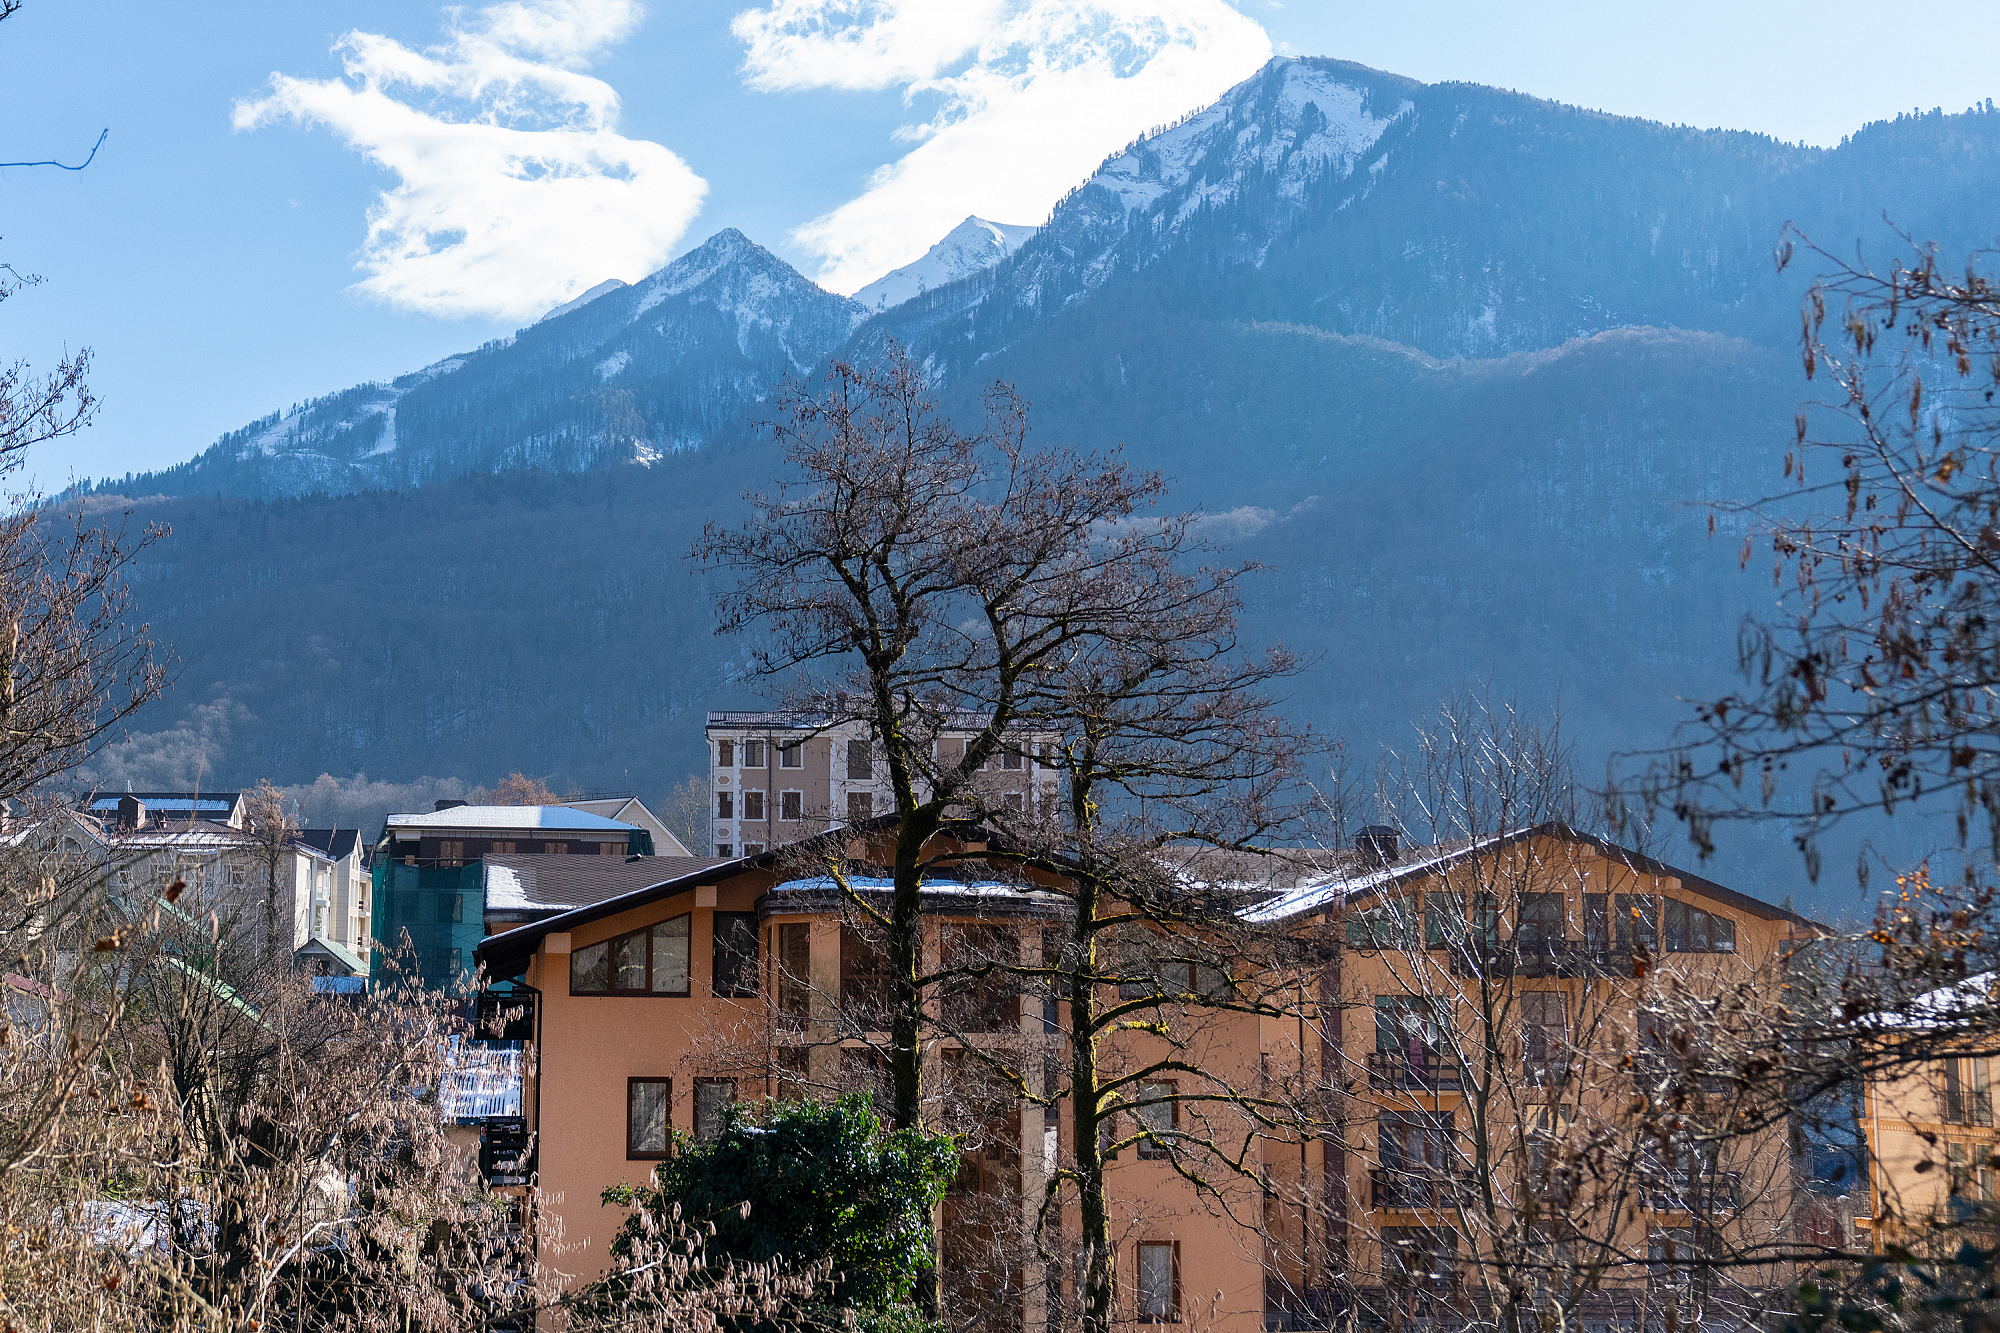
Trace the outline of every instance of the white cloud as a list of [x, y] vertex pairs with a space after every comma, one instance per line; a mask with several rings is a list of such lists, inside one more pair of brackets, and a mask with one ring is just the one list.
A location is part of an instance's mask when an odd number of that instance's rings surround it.
[[936, 114], [897, 133], [916, 147], [874, 172], [861, 195], [798, 229], [793, 238], [822, 259], [820, 282], [846, 293], [915, 258], [969, 213], [1005, 223], [1041, 222], [1056, 201], [1132, 137], [1212, 101], [1271, 57], [1273, 47], [1262, 27], [1222, 0], [773, 0], [765, 7], [739, 13], [732, 28], [746, 48], [745, 75], [752, 87], [774, 91], [903, 89], [907, 104], [934, 95]]
[[338, 41], [345, 78], [317, 80], [274, 74], [266, 96], [237, 103], [232, 121], [239, 130], [285, 121], [323, 125], [399, 179], [371, 205], [359, 267], [366, 275], [356, 289], [395, 306], [440, 316], [534, 317], [610, 276], [636, 280], [664, 263], [698, 211], [707, 184], [668, 148], [615, 133], [620, 101], [612, 86], [584, 72], [594, 59], [635, 30], [642, 13], [635, 0], [509, 0], [472, 11], [450, 10], [445, 43], [419, 52], [380, 35], [351, 31]]

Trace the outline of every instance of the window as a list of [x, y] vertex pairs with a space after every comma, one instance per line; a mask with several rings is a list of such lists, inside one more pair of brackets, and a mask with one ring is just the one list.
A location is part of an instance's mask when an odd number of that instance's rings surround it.
[[1416, 933], [1417, 900], [1413, 897], [1403, 897], [1363, 909], [1348, 919], [1347, 942], [1354, 947], [1399, 949], [1413, 946]]
[[1564, 896], [1560, 893], [1525, 893], [1520, 895], [1516, 942], [1532, 944], [1547, 944], [1560, 943], [1564, 938]]
[[1386, 1285], [1396, 1288], [1418, 1288], [1431, 1291], [1451, 1281], [1456, 1259], [1456, 1234], [1420, 1227], [1383, 1227], [1381, 1231], [1382, 1245], [1382, 1275]]
[[1636, 952], [1642, 950], [1651, 956], [1659, 953], [1658, 900], [1650, 895], [1613, 895], [1611, 913], [1618, 949]]
[[463, 895], [451, 894], [438, 896], [435, 903], [436, 919], [439, 923], [457, 923], [463, 921]]
[[1595, 953], [1604, 953], [1610, 949], [1611, 937], [1607, 894], [1584, 894], [1584, 933], [1586, 950]]
[[1989, 1083], [1989, 1066], [1986, 1058], [1975, 1056], [1952, 1056], [1943, 1061], [1944, 1078], [1941, 1119], [1946, 1123], [1980, 1125], [1993, 1124]]
[[716, 819], [721, 820], [734, 819], [734, 797], [732, 792], [717, 792], [716, 797]]
[[543, 842], [542, 847], [544, 854], [555, 855], [567, 854], [569, 847], [567, 842]]
[[762, 740], [747, 740], [742, 743], [742, 753], [741, 766], [747, 768], [762, 768], [766, 767], [765, 744]]
[[1025, 807], [1025, 797], [1023, 792], [1009, 792], [1002, 795], [1002, 808], [1006, 813], [1018, 816], [1024, 813]]
[[713, 913], [712, 991], [717, 997], [738, 998], [755, 997], [758, 993], [759, 967], [758, 935], [755, 912], [718, 912]]
[[222, 868], [222, 880], [224, 887], [234, 889], [244, 888], [247, 884], [247, 867], [240, 864], [225, 864]]
[[1138, 1247], [1137, 1278], [1137, 1318], [1143, 1322], [1174, 1322], [1178, 1321], [1177, 1304], [1177, 1243], [1141, 1243]]
[[703, 1078], [696, 1080], [694, 1091], [695, 1138], [699, 1141], [711, 1141], [719, 1136], [725, 1122], [727, 1109], [737, 1098], [735, 1080]]
[[1040, 765], [1046, 769], [1055, 769], [1059, 767], [1059, 751], [1057, 745], [1053, 742], [1043, 742], [1040, 747]]
[[872, 794], [868, 792], [850, 792], [846, 794], [847, 814], [847, 822], [851, 824], [865, 821], [872, 817]]
[[776, 927], [776, 964], [778, 971], [776, 989], [779, 1012], [790, 1017], [804, 1017], [808, 1014], [810, 995], [810, 939], [808, 923], [787, 923]]
[[659, 1159], [667, 1156], [671, 1139], [672, 1080], [668, 1078], [628, 1078], [628, 1122], [627, 1145], [628, 1159]]
[[941, 952], [947, 969], [984, 969], [984, 975], [959, 975], [949, 978], [943, 985], [942, 1016], [946, 1027], [959, 1032], [998, 1032], [1019, 1030], [1019, 978], [1009, 970], [1019, 964], [1019, 936], [1009, 927], [988, 923], [945, 922], [940, 929]]
[[803, 819], [803, 792], [787, 790], [780, 793], [779, 819], [785, 821], [797, 821]]
[[1528, 991], [1520, 995], [1522, 1060], [1529, 1086], [1547, 1086], [1567, 1073], [1568, 1065], [1565, 995], [1557, 991]]
[[1424, 933], [1425, 947], [1432, 949], [1442, 948], [1462, 942], [1465, 936], [1464, 902], [1459, 894], [1448, 892], [1431, 892], [1424, 896], [1425, 914]]
[[497, 854], [513, 854], [517, 848], [514, 841], [495, 841], [490, 844], [490, 852]]
[[1178, 1103], [1172, 1100], [1178, 1087], [1174, 1082], [1154, 1081], [1140, 1084], [1140, 1104], [1135, 1108], [1134, 1115], [1139, 1124], [1150, 1137], [1141, 1140], [1138, 1146], [1138, 1156], [1143, 1160], [1164, 1160], [1171, 1156], [1171, 1146], [1178, 1123]]
[[749, 857], [762, 855], [766, 849], [763, 843], [745, 843], [742, 847], [742, 856]]
[[859, 1032], [886, 1030], [887, 969], [885, 956], [876, 941], [855, 926], [843, 925], [841, 929], [841, 980], [840, 1001], [843, 1017], [848, 1025]]
[[1002, 751], [1002, 769], [1008, 771], [1017, 771], [1024, 769], [1024, 755], [1017, 749], [1009, 748]]
[[742, 793], [742, 818], [751, 822], [765, 819], [765, 793], [760, 790], [747, 790]]
[[850, 739], [846, 745], [846, 778], [851, 779], [872, 779], [872, 743], [866, 739]]
[[571, 994], [688, 996], [691, 915], [682, 915], [571, 953]]
[[1732, 919], [1712, 914], [1689, 903], [1670, 899], [1665, 901], [1663, 940], [1665, 950], [1669, 952], [1714, 952], [1733, 953], [1735, 949], [1735, 924]]
[[734, 856], [732, 844], [726, 843], [715, 843], [716, 853], [717, 858], [730, 858]]
[[732, 740], [722, 740], [717, 742], [717, 762], [719, 767], [733, 767], [735, 746]]
[[786, 769], [803, 769], [803, 742], [793, 742], [779, 746], [779, 759], [780, 767]]
[[[1689, 905], [1679, 900], [1667, 899], [1664, 905], [1664, 949], [1670, 952], [1684, 952], [1689, 950]], [[1695, 915], [1705, 915], [1697, 911]]]
[[461, 840], [441, 840], [438, 845], [438, 859], [442, 861], [457, 862], [463, 860], [465, 852], [465, 843]]

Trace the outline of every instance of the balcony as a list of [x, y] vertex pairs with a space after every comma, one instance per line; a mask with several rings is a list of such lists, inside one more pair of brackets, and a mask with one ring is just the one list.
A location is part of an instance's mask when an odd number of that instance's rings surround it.
[[1366, 1065], [1370, 1088], [1407, 1088], [1456, 1091], [1462, 1087], [1462, 1072], [1456, 1056], [1448, 1052], [1427, 1050], [1378, 1050], [1366, 1052]]
[[1452, 1207], [1470, 1192], [1471, 1182], [1469, 1174], [1427, 1170], [1413, 1170], [1377, 1167], [1370, 1170], [1370, 1207], [1378, 1209], [1420, 1210]]
[[1643, 1193], [1645, 1207], [1656, 1212], [1685, 1212], [1707, 1215], [1736, 1211], [1740, 1207], [1741, 1172], [1723, 1172], [1704, 1175], [1698, 1179], [1676, 1176], [1661, 1184], [1647, 1187]]
[[1517, 939], [1509, 941], [1492, 941], [1449, 949], [1451, 975], [1463, 978], [1599, 978], [1630, 974], [1630, 957], [1577, 941]]
[[1942, 1116], [1945, 1123], [1979, 1126], [1991, 1126], [1993, 1121], [1990, 1089], [1958, 1089], [1946, 1088], [1942, 1098]]

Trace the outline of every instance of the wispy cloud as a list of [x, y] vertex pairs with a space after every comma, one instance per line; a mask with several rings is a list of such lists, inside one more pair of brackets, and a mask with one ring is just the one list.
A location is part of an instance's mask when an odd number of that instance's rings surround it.
[[874, 172], [861, 195], [796, 230], [794, 239], [822, 259], [819, 281], [845, 293], [914, 258], [969, 213], [1004, 222], [1036, 222], [1107, 156], [1139, 133], [1211, 101], [1271, 57], [1271, 42], [1262, 27], [1223, 0], [773, 0], [736, 16], [732, 29], [746, 47], [745, 78], [759, 90], [903, 90], [907, 105], [934, 96], [935, 114], [901, 129], [897, 137], [916, 146]]
[[243, 130], [283, 121], [323, 125], [399, 179], [369, 209], [358, 290], [396, 306], [437, 315], [535, 316], [608, 277], [639, 278], [664, 262], [698, 211], [707, 184], [665, 146], [616, 134], [620, 100], [613, 87], [585, 72], [593, 61], [636, 29], [642, 12], [635, 0], [512, 0], [474, 10], [449, 9], [445, 41], [420, 52], [380, 35], [350, 31], [336, 45], [345, 77], [309, 80], [275, 73], [266, 95], [237, 103], [232, 123]]

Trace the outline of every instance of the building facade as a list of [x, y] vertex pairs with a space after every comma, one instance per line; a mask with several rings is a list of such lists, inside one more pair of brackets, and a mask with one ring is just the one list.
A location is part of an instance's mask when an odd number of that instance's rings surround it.
[[[717, 857], [750, 856], [838, 826], [858, 823], [893, 812], [893, 800], [870, 726], [864, 721], [833, 722], [799, 713], [772, 711], [709, 712], [706, 729], [710, 766], [712, 850]], [[1037, 761], [1054, 734], [1025, 733], [981, 770], [982, 795], [996, 807], [1022, 811], [1043, 808], [1057, 797], [1057, 769]], [[948, 732], [937, 742], [940, 762], [948, 763], [963, 755], [971, 731]]]
[[[1493, 1297], [1495, 1272], [1523, 1243], [1544, 1258], [1520, 1298], [1607, 1327], [1709, 1319], [1723, 1297], [1767, 1290], [1785, 1277], [1769, 1265], [1731, 1269], [1725, 1294], [1664, 1261], [1710, 1244], [1783, 1234], [1794, 1202], [1783, 1128], [1715, 1154], [1636, 1152], [1615, 1195], [1564, 1167], [1568, 1127], [1611, 1125], [1633, 1099], [1634, 1059], [1660, 1031], [1646, 1006], [1667, 977], [1695, 990], [1740, 984], [1817, 928], [1802, 918], [1653, 860], [1552, 826], [1443, 852], [1374, 847], [1275, 885], [1236, 885], [1247, 919], [1315, 947], [1326, 961], [1280, 979], [1299, 999], [1286, 1017], [1213, 1006], [1177, 1057], [1185, 1069], [1143, 1089], [1157, 1104], [1112, 1132], [1126, 1145], [1107, 1163], [1121, 1322], [1187, 1322], [1231, 1332], [1376, 1324], [1438, 1327]], [[838, 893], [766, 854], [720, 862], [487, 938], [479, 959], [536, 1003], [536, 1040], [523, 1068], [540, 1187], [582, 1277], [600, 1271], [621, 1216], [596, 1202], [607, 1187], [642, 1181], [674, 1128], [701, 1136], [726, 1101], [869, 1086], [881, 1039], [859, 1020], [877, 970]], [[940, 1216], [955, 1309], [977, 1308], [983, 1327], [1037, 1329], [1074, 1293], [1073, 1275], [1043, 1267], [1036, 1221], [1049, 1171], [1077, 1155], [1072, 1115], [1014, 1100], [940, 1112], [967, 1143], [967, 1163]], [[1005, 994], [961, 1012], [932, 1047], [933, 1079], [957, 1098], [989, 1057], [1020, 1072], [1032, 1091], [1058, 1076], [1065, 1008], [1056, 998]], [[1024, 965], [1038, 962], [1068, 910], [1061, 884], [939, 884], [925, 896], [926, 969], [942, 967], [972, 933]], [[1234, 1167], [1201, 1186], [1131, 1130], [1167, 1137], [1194, 1129], [1241, 1146]], [[1223, 1085], [1315, 1107], [1311, 1132], [1241, 1112], [1176, 1108], [1173, 1099]], [[1104, 1060], [1134, 1068], [1162, 1054], [1142, 1024], [1106, 1042]], [[1041, 1221], [1058, 1255], [1081, 1223], [1073, 1206]], [[1561, 1273], [1590, 1273], [1589, 1290], [1554, 1291]], [[1612, 1261], [1596, 1270], [1575, 1258], [1593, 1240]]]

